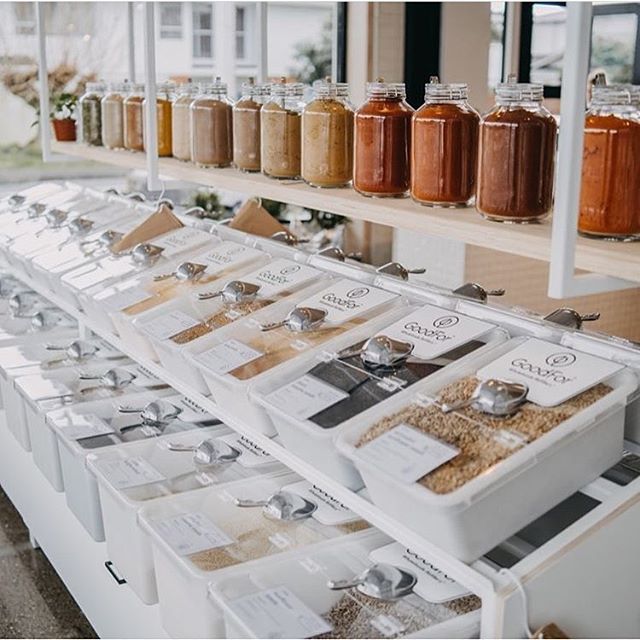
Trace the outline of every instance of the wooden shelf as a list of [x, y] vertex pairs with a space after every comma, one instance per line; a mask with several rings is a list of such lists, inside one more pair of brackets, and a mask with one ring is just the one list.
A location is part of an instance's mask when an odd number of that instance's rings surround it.
[[[469, 244], [549, 262], [550, 255], [551, 225], [549, 221], [534, 225], [513, 225], [494, 223], [485, 220], [473, 209], [455, 209], [422, 207], [408, 199], [391, 200], [365, 198], [351, 189], [315, 189], [300, 182], [276, 181], [257, 174], [243, 173], [234, 169], [205, 169], [171, 158], [159, 158], [160, 175], [167, 177], [280, 201], [425, 234], [459, 241]], [[640, 246], [633, 243], [616, 243], [578, 238], [576, 254], [576, 268], [592, 272], [640, 282]], [[131, 169], [146, 169], [145, 154], [123, 151], [112, 151], [99, 147], [89, 147], [74, 143], [53, 142], [52, 151]]]

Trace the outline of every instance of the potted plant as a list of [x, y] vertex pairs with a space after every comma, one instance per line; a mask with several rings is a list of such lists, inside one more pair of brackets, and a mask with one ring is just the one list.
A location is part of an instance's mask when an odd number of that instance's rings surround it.
[[54, 96], [52, 102], [52, 108], [50, 114], [50, 118], [53, 125], [55, 136], [57, 141], [76, 141], [76, 108], [78, 99], [76, 95], [69, 93], [61, 93]]

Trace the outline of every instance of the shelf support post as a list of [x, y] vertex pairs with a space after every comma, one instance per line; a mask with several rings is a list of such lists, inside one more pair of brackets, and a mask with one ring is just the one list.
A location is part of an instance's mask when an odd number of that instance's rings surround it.
[[561, 99], [561, 124], [560, 128], [555, 203], [553, 216], [550, 255], [548, 294], [551, 298], [585, 295], [634, 287], [636, 284], [616, 278], [595, 274], [575, 275], [575, 262], [583, 148], [585, 100], [590, 51], [592, 2], [568, 2], [567, 7], [567, 34], [563, 68]]
[[268, 2], [256, 2], [257, 20], [259, 37], [258, 39], [259, 43], [258, 82], [261, 83], [267, 82], [268, 76]]
[[128, 56], [128, 78], [130, 82], [135, 82], [136, 78], [135, 49], [135, 38], [134, 15], [134, 2], [127, 2], [127, 34]]
[[162, 186], [158, 173], [158, 144], [157, 127], [156, 78], [155, 33], [155, 2], [146, 2], [144, 6], [144, 37], [145, 107], [144, 111], [145, 125], [145, 145], [147, 168], [147, 186], [150, 191], [160, 190]]
[[52, 159], [51, 142], [51, 125], [49, 121], [49, 101], [48, 68], [46, 50], [46, 39], [45, 6], [43, 2], [36, 2], [36, 16], [38, 47], [38, 74], [39, 96], [39, 106], [40, 112], [39, 117], [42, 158], [44, 162], [50, 162]]

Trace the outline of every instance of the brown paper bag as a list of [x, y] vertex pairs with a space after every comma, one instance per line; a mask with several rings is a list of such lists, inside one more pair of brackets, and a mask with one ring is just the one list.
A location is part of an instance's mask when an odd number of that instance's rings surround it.
[[157, 211], [152, 214], [140, 224], [128, 233], [118, 242], [112, 247], [112, 251], [117, 254], [127, 250], [142, 242], [146, 242], [158, 236], [171, 231], [176, 230], [184, 226], [182, 222], [178, 219], [166, 205], [161, 205]]
[[239, 209], [232, 220], [229, 225], [232, 228], [263, 237], [270, 237], [275, 233], [282, 231], [287, 231], [287, 228], [281, 224], [261, 206], [258, 199], [254, 198], [250, 198]]

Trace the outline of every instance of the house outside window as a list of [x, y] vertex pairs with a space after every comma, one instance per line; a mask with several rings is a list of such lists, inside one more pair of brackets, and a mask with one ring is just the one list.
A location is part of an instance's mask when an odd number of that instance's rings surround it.
[[176, 2], [164, 2], [159, 3], [160, 13], [160, 39], [181, 39], [183, 35], [182, 28], [182, 3]]
[[252, 41], [250, 31], [253, 22], [251, 12], [251, 7], [243, 5], [238, 5], [235, 11], [235, 51], [236, 59], [240, 61], [248, 61], [252, 56], [251, 45]]
[[36, 27], [35, 4], [31, 2], [14, 3], [15, 19], [15, 24], [16, 34], [25, 35], [31, 35], [36, 33]]
[[200, 60], [212, 60], [214, 48], [213, 37], [213, 6], [208, 3], [192, 3], [193, 31], [193, 58]]

